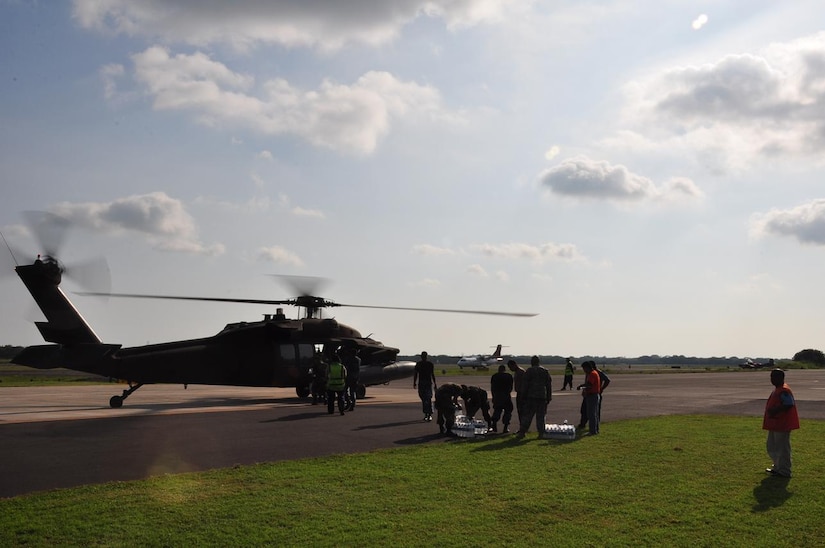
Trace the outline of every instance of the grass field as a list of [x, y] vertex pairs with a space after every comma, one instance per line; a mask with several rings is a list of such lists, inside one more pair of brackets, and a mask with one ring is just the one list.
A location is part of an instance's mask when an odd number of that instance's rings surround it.
[[255, 546], [387, 546], [812, 546], [825, 544], [825, 529], [820, 525], [825, 505], [825, 421], [806, 421], [793, 436], [795, 477], [789, 481], [765, 475], [767, 462], [760, 419], [751, 417], [677, 416], [604, 423], [601, 435], [570, 442], [549, 442], [529, 437], [522, 441], [505, 436], [325, 458], [275, 463], [57, 491], [0, 500], [0, 546]]

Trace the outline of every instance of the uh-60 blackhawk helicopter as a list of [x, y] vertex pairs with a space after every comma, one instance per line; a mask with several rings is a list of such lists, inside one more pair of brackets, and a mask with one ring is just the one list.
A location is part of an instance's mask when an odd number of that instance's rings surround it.
[[[35, 322], [44, 340], [53, 344], [27, 347], [12, 359], [13, 363], [39, 369], [66, 368], [126, 381], [129, 387], [120, 394], [112, 396], [109, 403], [112, 408], [120, 408], [127, 397], [146, 384], [195, 384], [263, 387], [295, 387], [298, 397], [308, 397], [315, 366], [323, 356], [341, 347], [353, 347], [361, 360], [358, 397], [364, 397], [367, 387], [413, 376], [414, 362], [397, 362], [398, 349], [387, 346], [334, 319], [320, 317], [323, 308], [349, 307], [482, 314], [528, 317], [536, 314], [482, 311], [341, 304], [305, 292], [297, 297], [283, 300], [247, 299], [131, 294], [91, 291], [78, 294], [118, 297], [242, 303], [276, 306], [288, 305], [304, 308], [304, 317], [288, 320], [281, 307], [257, 321], [230, 323], [215, 335], [202, 338], [124, 348], [119, 344], [103, 343], [59, 287], [66, 268], [55, 258], [55, 251], [44, 246], [45, 252], [30, 264], [18, 265], [14, 268], [46, 318], [46, 322]], [[46, 216], [47, 221], [54, 223], [52, 216]], [[320, 279], [300, 278], [305, 282]]]

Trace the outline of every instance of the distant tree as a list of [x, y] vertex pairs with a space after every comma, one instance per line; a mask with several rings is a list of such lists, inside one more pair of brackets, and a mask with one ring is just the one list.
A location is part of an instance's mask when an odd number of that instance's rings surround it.
[[23, 350], [23, 347], [17, 346], [5, 345], [0, 347], [0, 359], [10, 359], [15, 356]]
[[825, 365], [825, 355], [822, 351], [813, 349], [806, 349], [796, 353], [793, 357], [793, 361], [808, 362], [815, 363], [821, 365]]

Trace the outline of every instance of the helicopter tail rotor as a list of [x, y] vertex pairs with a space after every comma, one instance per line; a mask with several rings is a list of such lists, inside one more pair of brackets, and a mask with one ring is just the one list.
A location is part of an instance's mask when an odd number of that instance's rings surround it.
[[9, 251], [16, 263], [21, 260], [24, 264], [29, 264], [39, 260], [52, 264], [60, 273], [87, 290], [102, 293], [108, 293], [111, 289], [111, 278], [108, 263], [104, 257], [97, 257], [83, 261], [65, 263], [60, 259], [62, 250], [69, 234], [75, 227], [72, 222], [61, 216], [45, 211], [24, 211], [22, 215], [31, 234], [37, 244], [40, 253], [33, 257], [29, 254], [20, 252], [9, 247]]

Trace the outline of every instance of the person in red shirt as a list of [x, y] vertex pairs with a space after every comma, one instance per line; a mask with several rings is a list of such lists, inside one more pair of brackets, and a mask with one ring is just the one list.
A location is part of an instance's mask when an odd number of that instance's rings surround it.
[[601, 379], [599, 375], [594, 361], [588, 361], [581, 364], [585, 374], [585, 382], [583, 386], [583, 395], [586, 407], [589, 431], [590, 436], [598, 434], [600, 429], [599, 421], [600, 411], [599, 413], [601, 386]]
[[773, 369], [770, 376], [772, 384], [775, 388], [767, 400], [763, 421], [763, 429], [768, 431], [766, 447], [773, 464], [766, 472], [776, 476], [791, 478], [791, 454], [790, 435], [791, 431], [799, 428], [799, 416], [793, 395], [788, 385], [784, 383], [785, 373], [780, 369]]

